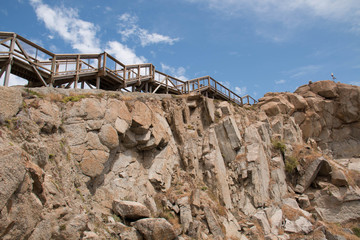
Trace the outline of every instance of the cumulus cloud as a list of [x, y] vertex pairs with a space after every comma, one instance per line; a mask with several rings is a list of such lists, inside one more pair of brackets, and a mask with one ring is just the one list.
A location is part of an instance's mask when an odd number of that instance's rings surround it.
[[107, 44], [106, 50], [105, 51], [112, 55], [117, 59], [125, 64], [137, 64], [144, 63], [147, 61], [145, 57], [136, 55], [134, 50], [121, 43], [117, 41], [109, 41]]
[[186, 72], [186, 69], [183, 67], [179, 67], [177, 68], [169, 66], [165, 64], [161, 63], [161, 67], [162, 71], [163, 72], [169, 75], [184, 81], [186, 81], [189, 79], [185, 76]]
[[51, 31], [56, 33], [66, 41], [70, 43], [73, 48], [83, 53], [97, 53], [101, 51], [100, 46], [100, 42], [96, 35], [98, 28], [95, 24], [80, 19], [77, 10], [72, 8], [60, 7], [51, 8], [49, 5], [45, 4], [40, 0], [29, 0], [34, 9], [36, 13], [38, 19], [44, 22], [45, 26]]
[[172, 38], [169, 36], [164, 35], [156, 33], [150, 33], [149, 31], [138, 26], [137, 21], [138, 23], [138, 17], [134, 15], [132, 15], [128, 13], [125, 13], [120, 16], [119, 17], [119, 21], [120, 19], [118, 34], [119, 32], [122, 36], [122, 41], [126, 41], [131, 37], [139, 38], [141, 46], [145, 47], [146, 46], [153, 44], [163, 43], [167, 44], [172, 45], [176, 42], [179, 41], [179, 38]]
[[[64, 40], [70, 44], [72, 48], [82, 53], [99, 53], [103, 51], [100, 40], [97, 35], [97, 32], [101, 29], [93, 23], [82, 20], [79, 15], [77, 9], [62, 7], [52, 7], [42, 2], [42, 0], [29, 0], [34, 9], [39, 20], [43, 21], [45, 25], [50, 31], [59, 35]], [[117, 41], [109, 41], [103, 45], [105, 45], [105, 49], [109, 54], [114, 55], [117, 59], [125, 64], [137, 64], [146, 62], [146, 58], [142, 56], [137, 56], [134, 49], [132, 49]], [[54, 35], [49, 33], [49, 38], [53, 39]], [[52, 51], [59, 49], [51, 47]], [[130, 19], [127, 20], [131, 22]]]

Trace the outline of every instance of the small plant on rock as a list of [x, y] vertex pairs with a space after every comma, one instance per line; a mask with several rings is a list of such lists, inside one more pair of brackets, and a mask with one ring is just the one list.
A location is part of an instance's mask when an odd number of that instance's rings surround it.
[[281, 140], [273, 140], [272, 143], [274, 149], [281, 150], [279, 151], [283, 154], [285, 154], [286, 147], [285, 143]]
[[28, 95], [30, 97], [37, 97], [43, 99], [44, 97], [43, 95], [28, 88], [26, 88], [25, 91]]
[[295, 157], [291, 156], [287, 157], [286, 156], [285, 163], [285, 171], [288, 173], [293, 173], [298, 165], [299, 164], [297, 159]]
[[84, 98], [86, 98], [86, 96], [84, 95], [76, 95], [74, 96], [70, 96], [63, 98], [62, 102], [64, 103], [73, 102], [77, 102]]

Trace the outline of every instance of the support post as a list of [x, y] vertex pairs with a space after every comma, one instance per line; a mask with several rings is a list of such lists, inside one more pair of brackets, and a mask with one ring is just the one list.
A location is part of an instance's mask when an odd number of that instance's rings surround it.
[[74, 89], [77, 89], [77, 86], [79, 78], [79, 73], [80, 59], [80, 55], [77, 56], [76, 65], [76, 72], [74, 85]]
[[13, 53], [15, 45], [16, 35], [15, 33], [11, 40], [10, 48], [9, 53], [9, 62], [6, 68], [6, 72], [4, 80], [4, 86], [8, 86], [9, 82], [9, 81], [11, 70], [12, 65], [13, 61]]
[[59, 70], [58, 69], [58, 67], [56, 65], [56, 55], [54, 55], [52, 61], [51, 72], [50, 87], [53, 87], [55, 79], [55, 71]]
[[166, 94], [168, 94], [168, 83], [169, 85], [168, 81], [168, 77], [166, 77]]
[[96, 89], [100, 89], [100, 76], [97, 76], [96, 81]]

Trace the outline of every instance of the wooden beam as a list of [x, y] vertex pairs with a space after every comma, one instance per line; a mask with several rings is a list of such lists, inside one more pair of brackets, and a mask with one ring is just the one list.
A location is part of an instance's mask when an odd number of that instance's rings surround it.
[[47, 84], [39, 72], [36, 66], [35, 66], [26, 52], [22, 47], [20, 43], [19, 44], [18, 40], [15, 40], [17, 45], [33, 69], [35, 73], [40, 80], [43, 84], [45, 86], [47, 86]]
[[11, 37], [5, 39], [1, 41], [0, 40], [0, 44], [4, 44], [3, 43], [8, 41], [12, 39]]
[[87, 84], [90, 89], [94, 89], [94, 87], [86, 81], [85, 83]]

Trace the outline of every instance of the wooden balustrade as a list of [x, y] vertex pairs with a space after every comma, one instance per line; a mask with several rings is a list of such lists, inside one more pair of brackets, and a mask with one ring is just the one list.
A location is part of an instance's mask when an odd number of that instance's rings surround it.
[[67, 87], [72, 87], [77, 88], [80, 82], [83, 89], [85, 83], [91, 88], [114, 90], [128, 90], [127, 87], [132, 87], [133, 91], [139, 91], [155, 93], [190, 94], [203, 94], [206, 96], [230, 101], [240, 105], [246, 104], [257, 103], [255, 99], [248, 95], [241, 97], [219, 82], [208, 76], [198, 78], [184, 81], [156, 70], [154, 66], [149, 63], [129, 65], [125, 65], [109, 54], [105, 52], [98, 54], [55, 54], [20, 36], [14, 33], [4, 32], [0, 32], [0, 77], [6, 72], [4, 79], [4, 85], [8, 86], [10, 73], [17, 75], [29, 81], [29, 85], [36, 86]]

